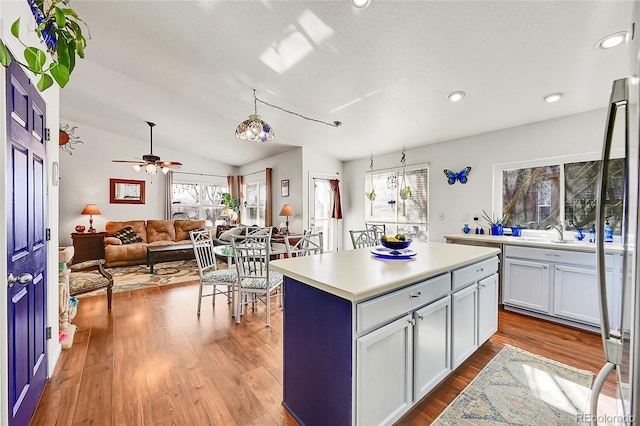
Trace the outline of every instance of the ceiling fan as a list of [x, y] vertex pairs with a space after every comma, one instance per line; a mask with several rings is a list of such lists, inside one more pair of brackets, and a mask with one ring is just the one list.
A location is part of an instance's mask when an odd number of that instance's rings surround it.
[[160, 157], [153, 154], [153, 128], [157, 125], [151, 122], [147, 122], [150, 128], [150, 154], [143, 155], [141, 160], [112, 160], [112, 162], [130, 163], [134, 163], [133, 168], [136, 172], [140, 172], [143, 168], [147, 174], [152, 175], [157, 173], [159, 168], [165, 175], [172, 169], [180, 168], [183, 163], [172, 161], [161, 161]]

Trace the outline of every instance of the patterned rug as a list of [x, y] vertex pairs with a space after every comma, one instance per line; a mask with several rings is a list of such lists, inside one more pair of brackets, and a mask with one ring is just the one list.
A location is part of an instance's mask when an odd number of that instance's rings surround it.
[[[114, 280], [113, 292], [128, 291], [139, 289], [198, 280], [199, 278], [197, 264], [195, 259], [187, 260], [159, 263], [154, 266], [154, 274], [150, 274], [149, 269], [146, 265], [138, 265], [121, 267], [105, 268], [113, 276]], [[97, 291], [78, 296], [82, 297], [98, 295], [107, 293], [105, 288]], [[217, 266], [221, 269], [226, 269], [226, 263], [220, 261]]]
[[512, 346], [506, 345], [432, 424], [441, 426], [459, 425], [576, 425], [576, 415], [588, 412], [590, 390], [593, 374], [547, 359]]

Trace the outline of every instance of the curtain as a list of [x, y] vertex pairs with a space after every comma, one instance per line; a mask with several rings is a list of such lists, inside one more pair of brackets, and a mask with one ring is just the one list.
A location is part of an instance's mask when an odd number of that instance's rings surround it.
[[339, 179], [330, 179], [329, 181], [332, 190], [334, 194], [334, 202], [332, 214], [332, 218], [338, 219], [342, 219], [341, 200], [340, 196], [339, 183]]
[[271, 174], [272, 170], [271, 168], [266, 168], [265, 178], [266, 182], [266, 189], [265, 212], [265, 226], [272, 226], [272, 182], [272, 178]]
[[243, 193], [244, 189], [244, 176], [238, 176], [238, 186], [237, 184], [238, 190], [238, 196], [237, 198], [240, 205], [240, 208], [238, 212], [238, 217], [237, 222], [238, 224], [242, 223], [241, 212], [243, 211], [244, 205], [244, 197]]
[[173, 175], [173, 171], [169, 171], [166, 176], [165, 183], [165, 219], [172, 219], [172, 197]]

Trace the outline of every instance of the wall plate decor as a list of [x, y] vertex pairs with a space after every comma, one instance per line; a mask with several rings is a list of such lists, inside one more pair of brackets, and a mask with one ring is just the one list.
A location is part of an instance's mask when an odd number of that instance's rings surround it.
[[282, 180], [281, 183], [281, 196], [284, 197], [288, 197], [289, 195], [289, 181], [288, 179], [286, 180]]
[[468, 175], [471, 170], [471, 166], [468, 166], [463, 169], [457, 173], [453, 171], [448, 169], [444, 169], [444, 173], [447, 177], [449, 185], [453, 185], [457, 180], [462, 184], [466, 184], [468, 181]]
[[145, 180], [134, 180], [116, 179], [112, 178], [110, 181], [110, 203], [115, 204], [145, 204]]

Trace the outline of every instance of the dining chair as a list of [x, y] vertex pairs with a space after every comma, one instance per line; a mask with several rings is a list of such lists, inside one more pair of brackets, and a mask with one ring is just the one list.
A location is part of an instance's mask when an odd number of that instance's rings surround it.
[[[214, 235], [211, 229], [205, 229], [203, 230], [193, 230], [189, 232], [193, 247], [194, 253], [198, 267], [200, 280], [198, 300], [197, 315], [200, 316], [201, 308], [201, 302], [203, 297], [212, 297], [212, 305], [215, 306], [215, 299], [217, 294], [222, 294], [226, 295], [228, 302], [233, 303], [234, 292], [233, 292], [238, 280], [236, 269], [223, 269], [219, 270], [217, 266], [216, 256], [214, 252]], [[203, 289], [204, 285], [208, 285], [212, 286], [212, 293], [203, 294]]]
[[244, 236], [233, 236], [232, 242], [239, 286], [237, 287], [236, 300], [236, 323], [240, 323], [243, 312], [243, 306], [256, 303], [260, 301], [266, 304], [266, 324], [270, 327], [271, 297], [280, 296], [280, 306], [282, 306], [282, 295], [281, 290], [284, 277], [279, 272], [271, 270], [269, 266], [271, 254], [271, 234], [257, 235], [253, 234]]
[[381, 224], [365, 223], [366, 229], [370, 230], [374, 230], [376, 233], [376, 238], [379, 239], [382, 235], [386, 235], [386, 226], [385, 224]]
[[285, 236], [285, 244], [288, 257], [298, 257], [308, 255], [323, 253], [323, 239], [322, 232], [312, 234], [306, 234], [302, 236]]
[[366, 247], [374, 247], [378, 245], [378, 240], [377, 235], [375, 231], [370, 229], [364, 230], [350, 230], [350, 232], [353, 248], [356, 249]]

